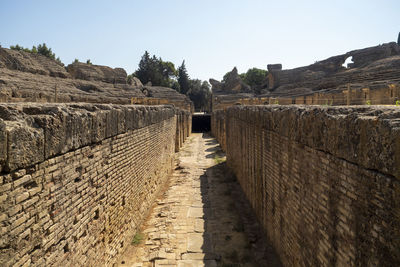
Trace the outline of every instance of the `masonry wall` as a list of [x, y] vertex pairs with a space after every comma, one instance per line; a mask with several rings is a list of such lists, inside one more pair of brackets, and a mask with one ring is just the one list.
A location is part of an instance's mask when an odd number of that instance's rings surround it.
[[180, 148], [183, 144], [187, 137], [190, 135], [192, 126], [192, 116], [190, 112], [183, 110], [177, 109], [176, 112], [176, 130], [175, 147], [175, 151], [178, 152]]
[[377, 82], [373, 84], [363, 86], [359, 84], [338, 87], [334, 90], [317, 92], [308, 95], [294, 96], [288, 96], [284, 97], [279, 95], [272, 97], [239, 97], [233, 98], [234, 95], [214, 95], [212, 105], [213, 111], [222, 110], [235, 105], [264, 105], [273, 104], [286, 105], [297, 104], [334, 106], [349, 105], [399, 105], [400, 97], [400, 84], [397, 82]]
[[[225, 114], [227, 163], [235, 173], [259, 220], [285, 266], [400, 266], [400, 109], [380, 107], [345, 107], [275, 106], [230, 107]], [[214, 128], [222, 114], [213, 114], [216, 119], [213, 124], [213, 132], [219, 140], [225, 140], [223, 130]]]
[[[111, 266], [116, 257], [132, 239], [146, 215], [155, 197], [173, 168], [176, 135], [187, 136], [183, 119], [177, 124], [176, 110], [171, 106], [132, 106], [77, 104], [1, 104], [0, 110], [0, 266]], [[180, 118], [186, 118], [190, 115], [182, 111]]]

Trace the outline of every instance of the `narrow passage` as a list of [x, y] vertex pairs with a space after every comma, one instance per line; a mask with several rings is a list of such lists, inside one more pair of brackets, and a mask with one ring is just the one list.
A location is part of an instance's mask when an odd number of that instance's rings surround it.
[[168, 187], [156, 202], [140, 233], [135, 236], [126, 251], [118, 261], [118, 266], [146, 267], [161, 266], [195, 267], [200, 266], [280, 266], [279, 259], [265, 240], [240, 187], [233, 175], [229, 173], [225, 165], [225, 157], [214, 138], [202, 133], [194, 133], [186, 142], [184, 146], [178, 154], [176, 162], [176, 168], [170, 179]]

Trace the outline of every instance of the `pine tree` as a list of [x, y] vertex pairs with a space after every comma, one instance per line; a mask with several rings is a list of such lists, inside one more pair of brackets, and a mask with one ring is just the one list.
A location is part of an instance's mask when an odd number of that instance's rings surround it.
[[185, 64], [185, 60], [183, 60], [182, 64], [178, 69], [178, 82], [180, 86], [180, 91], [182, 94], [186, 94], [189, 90], [190, 83], [189, 82], [189, 76], [187, 72]]
[[37, 52], [40, 54], [44, 55], [45, 56], [52, 59], [56, 59], [55, 56], [55, 55], [52, 51], [52, 49], [47, 47], [45, 43], [41, 44], [39, 44], [37, 48]]
[[150, 68], [150, 55], [146, 50], [140, 61], [138, 70], [136, 70], [135, 75], [143, 84], [147, 84], [150, 80], [149, 74]]

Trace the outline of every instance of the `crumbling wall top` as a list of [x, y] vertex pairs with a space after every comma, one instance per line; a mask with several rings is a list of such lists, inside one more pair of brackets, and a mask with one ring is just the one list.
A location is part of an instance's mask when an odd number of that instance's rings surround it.
[[272, 105], [270, 106], [235, 106], [227, 109], [227, 117], [235, 118], [245, 121], [274, 132], [291, 140], [320, 151], [324, 151], [335, 156], [369, 169], [374, 170], [396, 177], [400, 180], [400, 109], [395, 107], [379, 106], [362, 107], [358, 106], [336, 107], [306, 106], [282, 106]]
[[107, 138], [156, 123], [175, 116], [175, 110], [171, 105], [149, 106], [116, 105], [108, 104], [49, 104], [27, 103], [19, 103], [17, 104], [0, 104], [0, 171], [9, 171], [30, 166], [57, 155], [88, 145], [99, 142]]

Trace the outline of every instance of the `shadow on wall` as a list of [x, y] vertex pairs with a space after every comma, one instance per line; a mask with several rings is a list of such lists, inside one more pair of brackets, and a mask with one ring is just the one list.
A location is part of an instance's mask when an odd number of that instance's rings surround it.
[[[262, 229], [257, 222], [255, 214], [253, 214], [251, 207], [233, 173], [227, 167], [225, 162], [218, 163], [217, 158], [224, 155], [219, 146], [214, 148], [208, 149], [212, 154], [207, 155], [208, 158], [215, 158], [218, 164], [208, 168], [200, 178], [201, 199], [203, 206], [202, 210], [204, 221], [203, 243], [201, 247], [202, 253], [205, 254], [205, 263], [208, 263], [207, 259], [216, 259], [220, 266], [248, 266], [282, 266], [279, 258], [272, 247], [266, 239]], [[217, 144], [214, 139], [205, 134], [204, 137], [207, 144]], [[190, 209], [197, 209], [193, 207]]]

